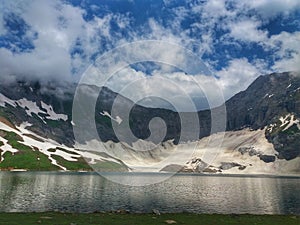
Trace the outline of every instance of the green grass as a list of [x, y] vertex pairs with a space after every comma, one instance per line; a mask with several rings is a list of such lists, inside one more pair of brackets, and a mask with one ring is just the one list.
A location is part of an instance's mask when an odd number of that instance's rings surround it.
[[14, 155], [10, 152], [6, 152], [3, 156], [4, 160], [0, 163], [0, 168], [3, 169], [17, 169], [38, 170], [49, 171], [54, 170], [58, 170], [59, 168], [51, 163], [47, 156], [37, 150], [35, 151], [30, 147], [19, 142], [20, 141], [22, 141], [22, 138], [13, 132], [9, 132], [3, 131], [5, 134], [4, 138], [8, 140], [8, 144], [9, 144], [15, 149], [19, 150], [20, 151], [14, 154]]
[[91, 167], [89, 165], [84, 159], [85, 158], [80, 157], [79, 156], [78, 161], [69, 161], [60, 156], [51, 154], [51, 157], [56, 160], [58, 164], [66, 168], [68, 169], [66, 170], [71, 170], [75, 171], [80, 170], [92, 171]]
[[159, 216], [151, 214], [125, 214], [103, 213], [81, 214], [76, 214], [56, 213], [48, 212], [46, 213], [0, 213], [0, 225], [18, 225], [22, 224], [31, 225], [41, 224], [48, 225], [68, 225], [72, 224], [81, 225], [125, 225], [160, 225], [167, 224], [165, 220], [172, 220], [176, 221], [176, 224], [183, 225], [216, 225], [214, 224], [223, 225], [221, 224], [232, 225], [275, 225], [280, 224], [299, 225], [300, 221], [299, 216], [285, 215], [218, 215], [214, 214], [210, 215], [202, 214], [190, 214], [186, 213], [172, 214], [163, 214]]
[[60, 169], [60, 168], [52, 164], [51, 163], [47, 156], [37, 151], [33, 151], [32, 149], [27, 151], [22, 150], [19, 152], [14, 154], [13, 156], [11, 152], [6, 152], [3, 156], [4, 160], [0, 163], [0, 168], [3, 169], [21, 169], [32, 170], [49, 171], [56, 170]]

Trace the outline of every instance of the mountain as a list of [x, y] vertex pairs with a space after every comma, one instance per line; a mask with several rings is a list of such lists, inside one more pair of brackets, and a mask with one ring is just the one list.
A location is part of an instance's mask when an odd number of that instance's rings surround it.
[[[179, 163], [166, 161], [156, 170], [169, 171], [179, 170], [189, 172], [232, 172], [236, 173], [261, 172], [257, 168], [271, 167], [262, 173], [273, 173], [277, 171], [284, 173], [295, 173], [300, 172], [299, 158], [300, 154], [300, 126], [299, 122], [300, 114], [300, 75], [295, 73], [287, 72], [285, 73], [275, 73], [258, 77], [246, 90], [235, 95], [225, 103], [227, 114], [227, 126], [225, 134], [217, 129], [210, 137], [211, 129], [211, 110], [205, 110], [197, 113], [201, 130], [197, 136], [185, 132], [184, 139], [180, 139], [181, 135], [181, 117], [188, 118], [192, 117], [193, 113], [180, 113], [165, 109], [143, 107], [105, 87], [101, 88], [96, 103], [94, 117], [84, 116], [86, 107], [83, 103], [80, 109], [83, 113], [76, 125], [72, 119], [72, 107], [76, 84], [57, 85], [56, 83], [41, 84], [37, 82], [18, 81], [10, 84], [0, 83], [0, 148], [2, 152], [0, 167], [4, 169], [56, 169], [85, 170], [91, 169], [84, 159], [88, 160], [100, 170], [112, 171], [116, 170], [129, 171], [135, 168], [142, 168], [150, 164], [156, 164], [169, 156], [174, 149], [184, 149], [184, 153], [189, 160]], [[103, 143], [96, 148], [92, 146], [95, 141], [89, 131], [84, 131], [84, 139], [75, 141], [72, 125], [79, 126], [78, 122], [87, 125], [95, 123], [99, 137]], [[150, 121], [157, 117], [162, 118], [166, 125], [166, 134], [162, 141], [154, 136], [151, 142], [146, 139], [153, 135], [149, 126]], [[225, 138], [214, 161], [209, 162], [203, 158], [204, 152], [209, 152], [217, 143], [207, 144], [209, 138], [216, 139]], [[82, 84], [76, 90], [81, 91], [87, 105], [92, 95], [97, 94], [100, 87]], [[130, 113], [127, 122], [124, 115], [112, 115], [112, 107], [116, 99], [121, 109], [129, 109]], [[129, 138], [127, 132], [115, 134], [113, 126], [122, 126], [125, 122], [129, 123], [133, 136]], [[188, 151], [191, 142], [198, 146], [193, 155]], [[36, 162], [29, 168], [23, 165], [27, 160]], [[191, 127], [195, 126], [192, 119], [184, 121]], [[151, 151], [135, 151], [141, 147]], [[219, 111], [220, 107], [212, 110]], [[91, 151], [93, 148], [100, 151]]]
[[227, 130], [238, 130], [244, 127], [249, 127], [254, 130], [261, 129], [267, 127], [265, 134], [269, 142], [271, 142], [278, 153], [278, 158], [283, 158], [288, 160], [300, 156], [300, 143], [299, 120], [296, 118], [300, 118], [300, 78], [299, 74], [293, 73], [275, 73], [267, 76], [260, 76], [244, 91], [239, 93], [226, 102], [227, 113], [228, 117]]

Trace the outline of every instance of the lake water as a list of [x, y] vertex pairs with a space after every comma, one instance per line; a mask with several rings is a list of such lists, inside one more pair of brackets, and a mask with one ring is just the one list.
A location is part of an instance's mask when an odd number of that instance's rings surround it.
[[[161, 183], [140, 187], [124, 186], [110, 181], [94, 173], [30, 172], [0, 172], [0, 211], [10, 212], [49, 211], [86, 212], [118, 210], [123, 209], [133, 212], [151, 212], [153, 208], [163, 212], [182, 212], [209, 213], [240, 213], [263, 214], [300, 214], [300, 178], [275, 177], [201, 176], [197, 175], [177, 175]], [[144, 178], [164, 175], [150, 174], [131, 174], [126, 176], [130, 179]], [[113, 176], [122, 176], [120, 173]]]

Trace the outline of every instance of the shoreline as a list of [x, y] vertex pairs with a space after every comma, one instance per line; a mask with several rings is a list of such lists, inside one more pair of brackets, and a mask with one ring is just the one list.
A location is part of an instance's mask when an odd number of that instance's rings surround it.
[[182, 213], [165, 213], [161, 214], [145, 213], [117, 213], [113, 212], [79, 213], [45, 212], [20, 213], [16, 212], [6, 213], [0, 212], [0, 225], [15, 224], [24, 224], [28, 225], [35, 224], [58, 224], [74, 224], [79, 225], [83, 224], [104, 225], [125, 225], [136, 224], [134, 225], [171, 224], [207, 225], [216, 224], [238, 224], [242, 225], [259, 224], [267, 224], [274, 225], [285, 224], [296, 225], [300, 223], [300, 215], [263, 215], [241, 214], [204, 214]]
[[29, 170], [0, 170], [0, 173], [4, 172], [5, 173], [46, 173], [67, 174], [83, 174], [81, 175], [88, 174], [95, 174], [102, 175], [100, 174], [110, 175], [108, 174], [115, 175], [121, 175], [119, 174], [128, 175], [153, 175], [164, 176], [164, 175], [168, 176], [172, 173], [172, 176], [197, 176], [218, 177], [239, 177], [260, 178], [289, 178], [300, 179], [300, 174], [267, 174], [257, 173], [248, 174], [236, 173], [238, 174], [231, 173], [233, 174], [227, 173], [197, 173], [179, 172], [175, 173], [171, 172], [132, 172], [134, 171], [126, 172], [109, 172], [87, 171], [67, 171], [63, 170], [53, 171], [49, 171]]

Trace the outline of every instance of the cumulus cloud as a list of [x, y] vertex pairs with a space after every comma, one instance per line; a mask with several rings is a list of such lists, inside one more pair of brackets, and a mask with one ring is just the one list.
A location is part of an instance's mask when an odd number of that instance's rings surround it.
[[262, 24], [258, 21], [254, 21], [250, 19], [247, 20], [239, 21], [235, 23], [232, 23], [229, 25], [230, 33], [229, 35], [235, 39], [240, 40], [246, 42], [265, 42], [267, 39], [268, 32], [260, 29], [259, 28]]
[[[21, 2], [10, 5], [11, 1], [7, 3], [7, 9], [20, 15], [30, 28], [31, 32], [37, 32], [37, 37], [31, 41], [33, 42], [34, 48], [28, 51], [23, 51], [20, 49], [16, 54], [9, 49], [2, 47], [0, 51], [1, 58], [0, 63], [2, 76], [8, 75], [19, 76], [23, 76], [29, 78], [49, 79], [70, 80], [72, 76], [71, 71], [71, 59], [70, 51], [77, 37], [82, 33], [83, 19], [82, 17], [84, 12], [83, 10], [57, 1], [30, 1], [25, 5]], [[9, 27], [5, 29], [10, 29]]]

